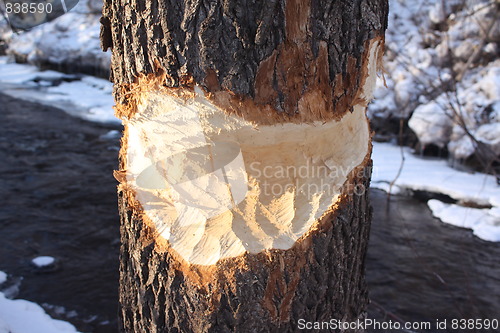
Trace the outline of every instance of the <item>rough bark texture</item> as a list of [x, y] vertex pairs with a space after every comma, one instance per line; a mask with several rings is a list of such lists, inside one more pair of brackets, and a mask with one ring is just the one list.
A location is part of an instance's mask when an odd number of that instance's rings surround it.
[[[327, 99], [334, 102], [328, 109], [335, 109], [335, 103], [340, 101], [343, 109], [351, 103], [341, 100], [346, 96], [352, 100], [361, 80], [358, 70], [363, 66], [362, 58], [366, 41], [383, 34], [387, 25], [387, 0], [181, 0], [104, 0], [101, 35], [103, 49], [113, 49], [111, 77], [117, 87], [133, 82], [139, 74], [155, 73], [159, 67], [165, 70], [167, 75], [166, 85], [174, 87], [185, 85], [187, 77], [192, 77], [208, 91], [227, 90], [240, 96], [253, 98], [258, 103], [271, 105], [277, 110], [292, 114], [297, 113], [297, 101], [307, 90], [309, 85], [322, 85]], [[319, 63], [319, 70], [314, 67], [321, 54], [322, 47], [326, 49], [327, 59]], [[117, 102], [125, 105], [127, 101], [125, 94], [116, 94]], [[314, 74], [326, 69], [326, 75]]]
[[[268, 106], [277, 114], [296, 115], [302, 97], [312, 92], [321, 94], [326, 112], [342, 114], [352, 109], [362, 83], [363, 59], [367, 41], [383, 34], [387, 23], [388, 0], [363, 0], [341, 1], [310, 0], [104, 0], [101, 36], [103, 49], [112, 48], [112, 79], [115, 84], [115, 99], [119, 106], [135, 103], [129, 96], [140, 75], [166, 73], [164, 85], [171, 87], [189, 87], [194, 82], [203, 86], [207, 92], [227, 91], [241, 99], [248, 99], [257, 105]], [[371, 214], [366, 191], [359, 195], [343, 195], [336, 209], [324, 216], [315, 229], [307, 233], [289, 250], [274, 250], [221, 261], [214, 267], [192, 267], [166, 248], [146, 223], [133, 193], [124, 186], [119, 188], [122, 239], [120, 295], [123, 330], [127, 332], [296, 332], [299, 318], [309, 321], [327, 321], [337, 319], [349, 322], [363, 317], [368, 298], [364, 277], [364, 261], [368, 239]], [[360, 169], [353, 172], [349, 180], [350, 188], [359, 185], [367, 190], [370, 176], [366, 171], [358, 176], [360, 170], [369, 170], [369, 153]], [[122, 159], [120, 172], [125, 170], [125, 164]]]

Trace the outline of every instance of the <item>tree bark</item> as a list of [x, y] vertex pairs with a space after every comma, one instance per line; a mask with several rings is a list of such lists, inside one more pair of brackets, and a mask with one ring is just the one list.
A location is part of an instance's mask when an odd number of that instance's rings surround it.
[[[371, 215], [367, 193], [371, 172], [371, 149], [369, 130], [364, 112], [373, 84], [373, 69], [378, 67], [383, 48], [383, 36], [387, 23], [388, 0], [323, 1], [319, 0], [163, 0], [104, 0], [101, 39], [103, 49], [112, 49], [112, 75], [117, 114], [124, 120], [125, 129], [120, 156], [120, 169], [114, 173], [120, 184], [118, 189], [122, 244], [120, 274], [120, 299], [123, 330], [127, 332], [296, 332], [302, 319], [308, 322], [353, 321], [364, 318], [368, 298], [364, 275], [364, 263], [369, 234]], [[132, 154], [132, 128], [142, 125], [151, 113], [163, 115], [156, 105], [188, 104], [200, 97], [194, 91], [195, 85], [200, 87], [204, 105], [211, 105], [210, 114], [220, 112], [240, 126], [202, 125], [207, 137], [237, 140], [246, 163], [251, 160], [283, 167], [288, 163], [297, 168], [305, 163], [300, 154], [292, 156], [292, 151], [304, 149], [327, 165], [331, 154], [338, 165], [344, 166], [339, 158], [356, 161], [339, 181], [341, 186], [334, 200], [303, 233], [296, 232], [291, 246], [262, 245], [262, 249], [243, 244], [246, 252], [223, 256], [213, 262], [203, 256], [185, 255], [175, 237], [163, 237], [158, 227], [163, 221], [155, 222], [141, 198], [134, 164], [140, 154]], [[262, 139], [243, 133], [248, 123], [264, 137], [267, 133], [277, 133], [276, 138], [256, 147], [251, 142]], [[293, 140], [302, 127], [308, 132], [316, 125], [321, 134], [302, 144]], [[294, 187], [293, 213], [301, 210], [297, 192]], [[259, 205], [270, 209], [267, 202], [257, 195]], [[248, 177], [259, 183], [259, 177], [249, 172]], [[288, 137], [289, 128], [299, 131]], [[311, 151], [322, 151], [318, 158]], [[256, 236], [256, 242], [266, 243]]]

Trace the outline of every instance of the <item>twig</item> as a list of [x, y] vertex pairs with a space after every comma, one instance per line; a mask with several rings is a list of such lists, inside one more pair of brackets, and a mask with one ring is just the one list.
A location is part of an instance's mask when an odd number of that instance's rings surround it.
[[389, 187], [387, 198], [388, 203], [390, 203], [390, 199], [393, 185], [394, 185], [401, 174], [404, 166], [405, 161], [405, 157], [402, 143], [403, 137], [403, 118], [400, 118], [399, 131], [399, 142], [401, 157], [401, 161], [400, 166], [396, 175], [394, 179], [390, 182]]

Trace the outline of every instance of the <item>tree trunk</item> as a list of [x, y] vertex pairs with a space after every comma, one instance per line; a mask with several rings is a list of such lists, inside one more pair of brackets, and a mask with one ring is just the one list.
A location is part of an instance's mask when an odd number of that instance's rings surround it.
[[123, 119], [125, 128], [120, 155], [120, 170], [116, 171], [121, 219], [120, 301], [123, 330], [127, 332], [296, 332], [308, 322], [353, 322], [364, 317], [368, 299], [364, 276], [364, 263], [371, 217], [367, 192], [371, 171], [371, 137], [365, 111], [371, 96], [383, 49], [383, 36], [387, 22], [388, 0], [325, 1], [319, 0], [149, 0], [104, 0], [101, 36], [103, 49], [112, 49], [112, 72], [117, 115]]

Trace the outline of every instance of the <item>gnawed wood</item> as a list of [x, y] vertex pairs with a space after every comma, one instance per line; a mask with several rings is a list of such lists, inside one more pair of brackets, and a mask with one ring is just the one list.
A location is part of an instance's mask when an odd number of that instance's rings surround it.
[[[247, 121], [238, 115], [247, 114], [244, 110], [237, 112], [227, 111], [213, 104], [198, 87], [198, 95], [192, 89], [166, 88], [161, 85], [162, 75], [141, 78], [129, 97], [136, 105], [136, 113], [124, 117], [127, 139], [121, 154], [125, 161], [123, 173], [127, 175], [126, 188], [133, 191], [139, 206], [159, 236], [168, 240], [170, 245], [187, 262], [199, 265], [214, 265], [221, 259], [239, 256], [246, 252], [255, 253], [271, 249], [288, 249], [322, 217], [338, 200], [351, 170], [362, 162], [368, 153], [369, 131], [365, 109], [375, 82], [371, 77], [376, 76], [379, 52], [379, 42], [372, 42], [367, 52], [365, 77], [357, 95], [359, 104], [349, 106], [350, 110], [339, 119], [321, 119], [325, 104], [314, 99], [322, 90], [316, 89], [304, 95], [300, 108], [304, 114], [316, 116], [324, 122], [302, 123], [286, 123], [267, 125]], [[218, 160], [226, 160], [222, 166], [214, 167]], [[222, 173], [232, 173], [231, 181]]]

